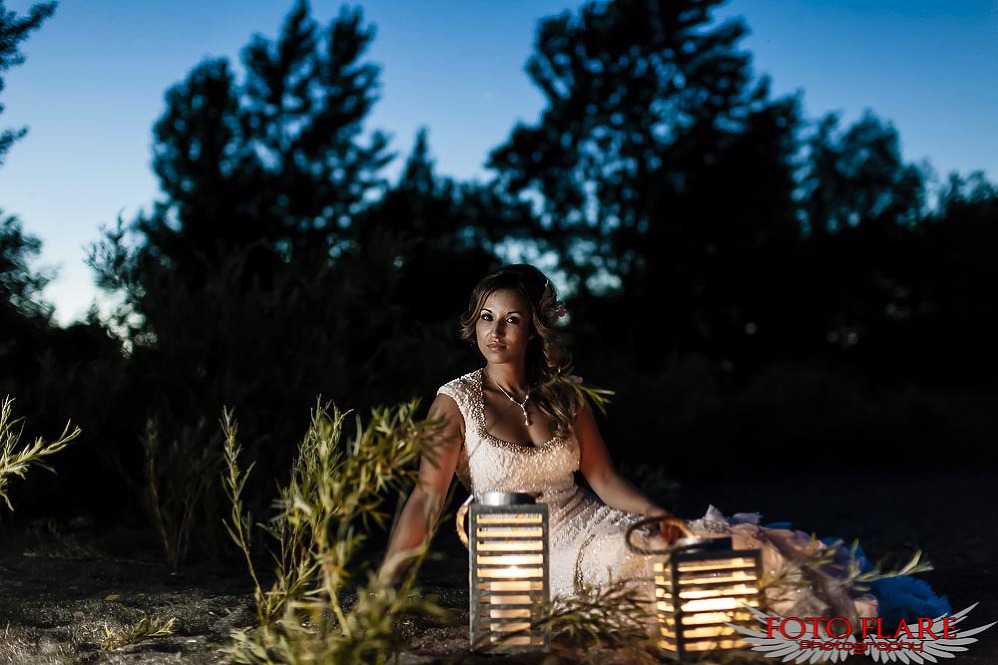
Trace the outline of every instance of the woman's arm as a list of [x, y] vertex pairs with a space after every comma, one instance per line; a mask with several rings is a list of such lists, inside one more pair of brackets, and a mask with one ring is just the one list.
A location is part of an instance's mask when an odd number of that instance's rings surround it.
[[438, 395], [429, 408], [428, 419], [439, 420], [443, 423], [438, 442], [434, 442], [434, 453], [432, 458], [425, 456], [421, 459], [417, 483], [407, 499], [390, 539], [378, 576], [387, 584], [393, 584], [399, 579], [411, 560], [425, 543], [428, 532], [440, 514], [454, 473], [464, 437], [464, 422], [457, 405], [450, 396]]
[[[673, 517], [672, 513], [655, 504], [631, 483], [617, 472], [590, 406], [586, 405], [579, 411], [574, 424], [574, 431], [580, 446], [580, 469], [588, 484], [602, 501], [611, 507], [622, 511], [650, 517]], [[662, 535], [671, 542], [682, 535], [676, 528], [663, 522], [661, 527]]]

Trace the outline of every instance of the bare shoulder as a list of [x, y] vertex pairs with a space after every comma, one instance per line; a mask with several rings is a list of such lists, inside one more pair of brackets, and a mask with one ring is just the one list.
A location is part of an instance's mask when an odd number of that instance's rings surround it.
[[438, 393], [428, 409], [428, 419], [441, 422], [441, 431], [445, 440], [463, 440], [465, 429], [464, 419], [457, 403], [453, 397], [448, 394]]
[[429, 407], [428, 414], [431, 419], [446, 417], [450, 420], [454, 419], [463, 420], [459, 407], [455, 399], [451, 396], [445, 393], [438, 393]]
[[593, 409], [587, 400], [580, 400], [576, 409], [573, 424], [575, 428], [592, 428], [597, 427], [595, 416]]

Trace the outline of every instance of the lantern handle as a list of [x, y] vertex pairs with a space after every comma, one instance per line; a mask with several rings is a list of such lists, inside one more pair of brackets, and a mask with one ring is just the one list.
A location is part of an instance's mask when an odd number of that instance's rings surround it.
[[668, 546], [664, 549], [649, 549], [638, 546], [631, 542], [631, 534], [638, 529], [653, 523], [662, 522], [668, 523], [682, 531], [685, 537], [695, 537], [695, 534], [684, 520], [671, 516], [658, 515], [654, 516], [645, 517], [629, 526], [626, 533], [625, 538], [626, 543], [629, 549], [639, 554], [652, 555], [666, 554], [676, 548], [673, 546]]
[[470, 494], [467, 498], [461, 505], [457, 511], [456, 516], [456, 528], [458, 536], [464, 546], [470, 550], [469, 538], [467, 533], [466, 518], [470, 505], [474, 500], [474, 494]]

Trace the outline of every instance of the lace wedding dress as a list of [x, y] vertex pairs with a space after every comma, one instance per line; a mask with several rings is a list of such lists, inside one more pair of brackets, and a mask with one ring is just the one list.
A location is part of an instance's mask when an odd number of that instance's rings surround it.
[[[540, 446], [522, 446], [498, 439], [486, 430], [484, 414], [483, 375], [481, 368], [440, 386], [438, 392], [455, 400], [465, 423], [465, 440], [455, 473], [470, 494], [480, 498], [485, 492], [527, 492], [549, 506], [551, 599], [556, 600], [576, 596], [582, 589], [617, 584], [634, 585], [651, 600], [653, 557], [633, 552], [626, 543], [627, 530], [643, 517], [610, 508], [575, 480], [580, 461], [580, 447], [574, 436], [554, 437]], [[773, 582], [765, 590], [769, 609], [785, 616], [838, 616], [853, 618], [877, 615], [877, 598], [871, 594], [858, 592], [843, 580], [842, 575], [828, 572], [832, 567], [804, 566], [804, 561], [815, 561], [816, 549], [838, 548], [825, 556], [839, 557], [850, 552], [842, 546], [813, 540], [810, 535], [788, 528], [761, 527], [757, 514], [738, 514], [729, 519], [711, 507], [703, 517], [687, 522], [696, 535], [730, 535], [735, 549], [760, 548], [764, 575]], [[635, 530], [633, 542], [647, 549], [661, 549], [660, 537]]]
[[579, 469], [580, 449], [575, 437], [553, 437], [541, 446], [525, 446], [506, 442], [491, 435], [484, 425], [483, 370], [477, 370], [445, 384], [437, 391], [454, 399], [465, 421], [465, 440], [457, 465], [457, 476], [469, 493], [477, 497], [487, 492], [522, 492], [534, 495], [537, 501], [547, 504], [549, 511], [550, 588], [553, 598], [572, 596], [582, 585], [601, 586], [616, 582], [649, 578], [649, 557], [631, 552], [625, 541], [626, 529], [642, 517], [609, 508], [576, 482], [575, 473]]

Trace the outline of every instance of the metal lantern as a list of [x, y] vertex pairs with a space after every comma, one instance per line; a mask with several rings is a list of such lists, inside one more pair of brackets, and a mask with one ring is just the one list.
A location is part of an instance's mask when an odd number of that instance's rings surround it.
[[[537, 626], [549, 602], [548, 506], [523, 493], [487, 492], [476, 502], [471, 496], [457, 513], [458, 533], [469, 552], [470, 636], [472, 646], [494, 645], [496, 651], [545, 650], [549, 643], [549, 631], [546, 625]], [[464, 524], [465, 515], [469, 521], [466, 533]]]
[[755, 549], [733, 550], [731, 537], [696, 538], [682, 520], [669, 520], [687, 534], [665, 550], [646, 550], [632, 544], [630, 538], [635, 528], [663, 518], [648, 518], [633, 525], [627, 532], [627, 542], [633, 551], [658, 556], [653, 565], [655, 580], [655, 602], [658, 631], [657, 645], [669, 656], [681, 662], [729, 651], [746, 649], [749, 645], [731, 625], [754, 626], [753, 616], [749, 608], [760, 609], [764, 597], [760, 588], [761, 567], [760, 552]]

